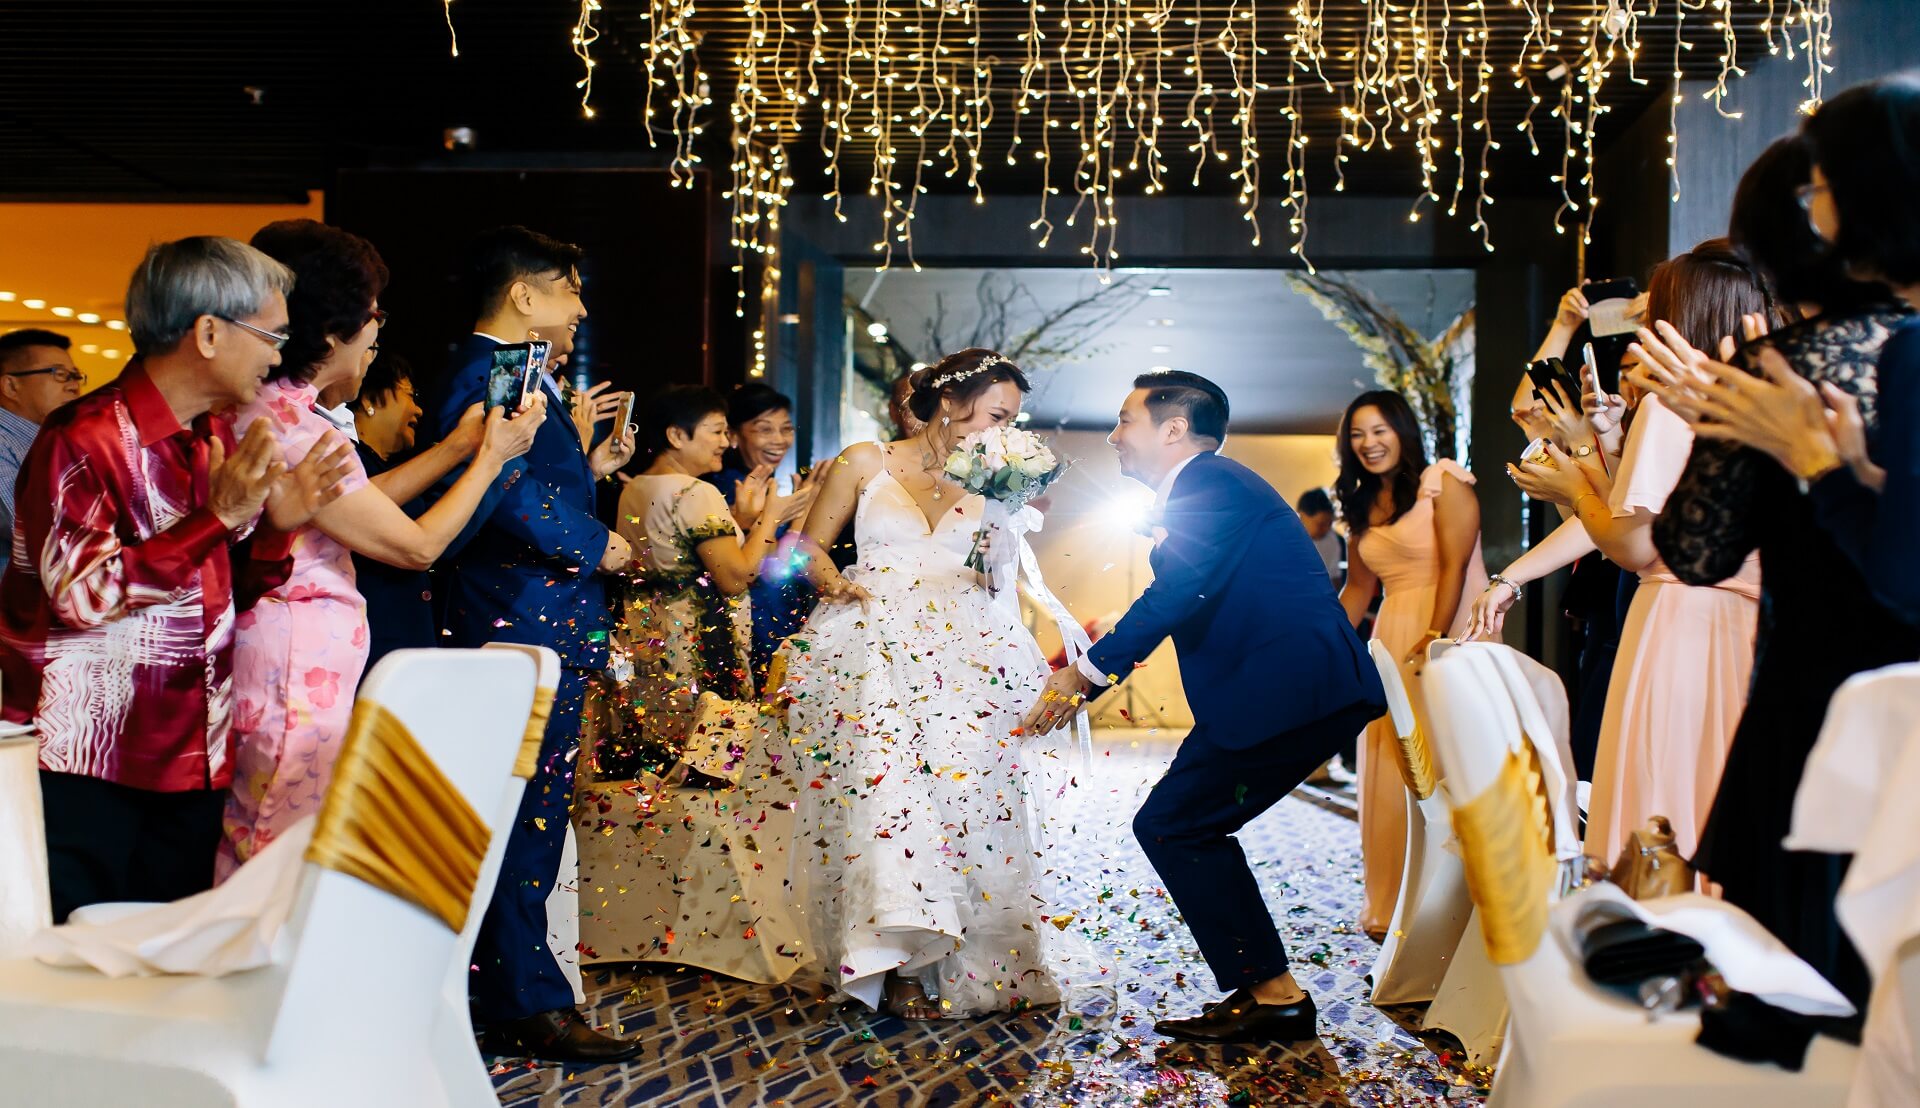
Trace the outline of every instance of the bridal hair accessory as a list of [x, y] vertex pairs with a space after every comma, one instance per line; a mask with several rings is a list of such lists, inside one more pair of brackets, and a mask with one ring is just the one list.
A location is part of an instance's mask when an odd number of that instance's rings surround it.
[[1006, 358], [998, 354], [993, 354], [983, 359], [972, 368], [942, 374], [931, 381], [928, 388], [939, 389], [951, 384], [962, 381], [997, 365], [1010, 364]]

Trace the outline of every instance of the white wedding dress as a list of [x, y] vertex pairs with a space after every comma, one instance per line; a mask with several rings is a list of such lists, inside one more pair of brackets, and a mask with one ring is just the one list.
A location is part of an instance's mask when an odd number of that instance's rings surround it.
[[787, 646], [791, 772], [798, 795], [792, 862], [795, 904], [806, 939], [806, 971], [842, 995], [879, 1008], [885, 975], [894, 969], [918, 980], [949, 1017], [1063, 1002], [1077, 986], [1096, 984], [1099, 972], [1064, 908], [1052, 907], [1038, 876], [1048, 869], [1050, 827], [1042, 808], [1065, 791], [1068, 743], [1036, 741], [1014, 733], [1045, 683], [1049, 667], [1022, 619], [1015, 589], [992, 593], [964, 565], [984, 510], [982, 496], [947, 496], [931, 528], [913, 496], [884, 468], [861, 490], [854, 519], [860, 560], [845, 575], [873, 595], [871, 605], [822, 603]]

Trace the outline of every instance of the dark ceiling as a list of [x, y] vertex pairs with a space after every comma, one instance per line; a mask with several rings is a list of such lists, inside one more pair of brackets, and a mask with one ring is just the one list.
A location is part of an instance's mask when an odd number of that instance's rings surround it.
[[[285, 198], [328, 185], [336, 168], [450, 160], [439, 147], [445, 127], [471, 126], [479, 144], [465, 159], [480, 164], [601, 164], [664, 164], [639, 125], [648, 5], [641, 0], [603, 0], [592, 120], [583, 119], [576, 84], [582, 69], [569, 41], [579, 12], [573, 0], [381, 0], [0, 0], [0, 196], [11, 198]], [[698, 57], [713, 77], [703, 153], [709, 167], [724, 168], [732, 54], [748, 33], [743, 2], [701, 3], [693, 28], [704, 36]], [[1496, 80], [1489, 115], [1506, 148], [1495, 156], [1496, 185], [1502, 194], [1547, 191], [1560, 140], [1549, 102], [1534, 114], [1548, 157], [1531, 161], [1514, 127], [1528, 109], [1527, 96]], [[1603, 100], [1614, 106], [1600, 140], [1663, 99], [1673, 52], [1672, 22], [1666, 14], [1641, 25], [1640, 86], [1617, 64]], [[1021, 0], [979, 0], [983, 57], [996, 59], [994, 84], [1008, 113], [1018, 77], [1029, 10]], [[1396, 27], [1421, 10], [1437, 27], [1441, 0], [1301, 0], [1322, 10], [1326, 46], [1336, 60], [1352, 44], [1370, 6], [1392, 11]], [[1410, 195], [1418, 188], [1418, 172], [1403, 143], [1395, 153], [1357, 155], [1348, 167], [1348, 192]], [[1317, 189], [1327, 187], [1340, 103], [1316, 86], [1302, 94]], [[1283, 86], [1261, 95], [1259, 123], [1269, 193], [1278, 186], [1286, 132]], [[1289, 6], [1275, 0], [1259, 7], [1265, 81], [1284, 81]], [[1707, 16], [1694, 13], [1681, 66], [1691, 77], [1716, 74], [1723, 45]], [[1527, 7], [1487, 0], [1485, 17], [1508, 64], [1529, 22]], [[1758, 27], [1770, 5], [1733, 0], [1740, 61], [1766, 52]], [[989, 192], [1034, 191], [1034, 173], [989, 157], [984, 180]], [[1550, 6], [1568, 44], [1578, 39], [1580, 19], [1606, 7], [1604, 0], [1567, 0]], [[1220, 21], [1247, 0], [1180, 0], [1173, 11]], [[800, 191], [815, 191], [820, 156], [803, 140], [796, 151]], [[812, 17], [799, 0], [765, 1], [803, 33]], [[1538, 89], [1558, 87], [1544, 72], [1564, 59], [1551, 52], [1528, 67]], [[1234, 190], [1222, 166], [1201, 187], [1222, 193]], [[459, 37], [460, 57], [449, 56], [448, 12]], [[802, 108], [806, 135], [816, 134], [818, 113]], [[1055, 0], [1071, 14], [1088, 0]], [[1470, 4], [1453, 0], [1456, 26]]]

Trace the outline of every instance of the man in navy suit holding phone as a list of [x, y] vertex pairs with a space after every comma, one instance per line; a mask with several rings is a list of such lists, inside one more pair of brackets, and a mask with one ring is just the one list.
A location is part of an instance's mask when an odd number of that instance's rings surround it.
[[[475, 516], [479, 531], [443, 569], [448, 645], [475, 648], [496, 640], [550, 646], [564, 666], [536, 770], [530, 778], [474, 952], [471, 985], [474, 1013], [496, 1050], [558, 1061], [604, 1062], [633, 1057], [641, 1046], [596, 1032], [575, 1007], [570, 986], [549, 951], [546, 902], [554, 886], [570, 816], [573, 765], [588, 674], [605, 669], [609, 610], [603, 581], [632, 563], [629, 544], [595, 517], [595, 482], [619, 469], [633, 455], [633, 439], [623, 425], [596, 445], [584, 441], [574, 419], [552, 417], [543, 423], [528, 454], [510, 463]], [[471, 246], [467, 275], [477, 321], [474, 332], [455, 351], [437, 412], [440, 435], [450, 432], [468, 406], [484, 400], [497, 349], [538, 336], [570, 335], [587, 315], [581, 297], [579, 248], [517, 226], [485, 231]], [[567, 411], [552, 375], [542, 371], [531, 387], [544, 391], [550, 411]]]
[[1291, 976], [1284, 947], [1234, 833], [1292, 791], [1338, 748], [1385, 710], [1384, 691], [1370, 658], [1339, 604], [1321, 558], [1293, 510], [1260, 476], [1217, 453], [1226, 436], [1230, 404], [1220, 387], [1195, 374], [1170, 370], [1138, 377], [1110, 436], [1125, 475], [1155, 489], [1153, 583], [1078, 665], [1057, 670], [1026, 722], [1029, 730], [1043, 733], [1068, 722], [1092, 690], [1113, 686], [1171, 634], [1196, 725], [1134, 819], [1134, 831], [1227, 997], [1196, 1017], [1160, 1021], [1155, 1030], [1176, 1039], [1203, 1042], [1287, 1042], [1316, 1038], [1316, 1007]]

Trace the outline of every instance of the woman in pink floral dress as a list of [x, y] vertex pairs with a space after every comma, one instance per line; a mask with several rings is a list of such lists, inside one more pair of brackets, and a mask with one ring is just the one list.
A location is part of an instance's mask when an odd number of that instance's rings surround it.
[[[510, 420], [502, 410], [483, 415], [477, 406], [454, 434], [471, 442], [459, 451], [428, 452], [370, 481], [356, 457], [338, 498], [294, 536], [292, 574], [236, 621], [234, 664], [234, 779], [215, 874], [221, 880], [294, 823], [317, 812], [346, 730], [369, 648], [365, 604], [355, 584], [353, 552], [411, 569], [429, 567], [463, 530], [508, 462], [526, 451], [545, 412], [543, 399]], [[289, 337], [270, 379], [234, 421], [239, 434], [261, 419], [268, 422], [290, 467], [338, 428], [315, 407], [322, 391], [352, 398], [371, 359], [383, 313], [376, 306], [388, 272], [370, 243], [346, 232], [304, 219], [270, 224], [251, 243], [294, 270], [296, 288], [289, 298]], [[471, 459], [465, 471], [417, 522], [398, 508], [449, 473], [448, 455]]]

